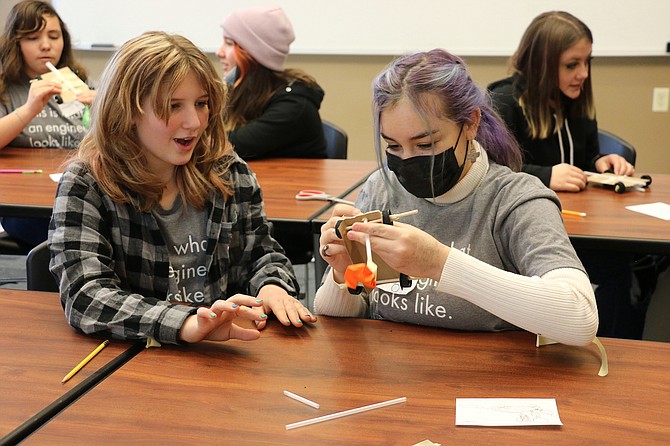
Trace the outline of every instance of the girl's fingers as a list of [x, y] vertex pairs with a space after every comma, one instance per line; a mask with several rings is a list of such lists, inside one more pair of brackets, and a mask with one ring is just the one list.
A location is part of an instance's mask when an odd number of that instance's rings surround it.
[[279, 309], [273, 310], [277, 318], [283, 325], [287, 326], [292, 324], [299, 327], [302, 326], [303, 322], [295, 306], [290, 303], [286, 304], [281, 304], [280, 302]]
[[245, 341], [257, 340], [260, 336], [260, 332], [256, 329], [244, 328], [238, 326], [232, 323], [230, 330], [230, 339], [237, 339]]
[[249, 307], [258, 307], [263, 305], [263, 300], [255, 297], [242, 294], [237, 294], [225, 300], [220, 300], [223, 302], [235, 303], [239, 305], [243, 305]]
[[253, 307], [262, 307], [264, 300], [242, 295], [236, 295], [226, 300], [219, 300], [215, 301], [210, 308], [202, 307], [198, 309], [198, 316], [213, 319], [227, 315], [234, 317], [242, 317], [251, 320], [262, 320], [268, 317], [261, 311], [255, 311]]
[[[286, 297], [271, 305], [269, 309], [274, 313], [279, 322], [286, 326], [293, 325], [299, 327], [303, 326], [304, 322], [316, 322], [316, 317], [296, 299], [291, 297]], [[261, 327], [258, 323], [257, 326]]]

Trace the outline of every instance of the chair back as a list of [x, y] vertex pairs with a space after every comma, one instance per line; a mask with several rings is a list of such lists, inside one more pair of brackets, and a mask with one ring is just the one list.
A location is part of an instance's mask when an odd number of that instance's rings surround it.
[[60, 290], [54, 277], [49, 270], [50, 253], [46, 240], [32, 249], [28, 254], [26, 260], [27, 289], [34, 291], [45, 291], [56, 292]]
[[605, 130], [599, 129], [598, 132], [598, 137], [600, 149], [600, 153], [605, 155], [608, 154], [617, 154], [622, 156], [631, 164], [635, 167], [636, 157], [636, 151], [633, 145], [619, 137]]
[[332, 159], [346, 159], [348, 150], [348, 135], [343, 129], [328, 121], [322, 119], [324, 134], [327, 144], [326, 148], [327, 152], [327, 158]]

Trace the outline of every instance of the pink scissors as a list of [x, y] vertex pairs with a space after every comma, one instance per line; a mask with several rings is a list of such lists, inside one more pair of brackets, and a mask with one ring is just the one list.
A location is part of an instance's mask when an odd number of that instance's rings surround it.
[[294, 197], [298, 200], [316, 200], [329, 201], [347, 204], [353, 206], [354, 206], [354, 202], [347, 200], [335, 197], [324, 192], [319, 190], [302, 190]]

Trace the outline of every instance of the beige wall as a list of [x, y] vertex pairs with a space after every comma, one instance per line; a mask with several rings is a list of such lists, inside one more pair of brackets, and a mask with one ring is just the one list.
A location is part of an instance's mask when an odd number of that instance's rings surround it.
[[[638, 151], [637, 168], [639, 173], [670, 173], [670, 113], [651, 112], [653, 87], [670, 87], [670, 56], [653, 57], [607, 57], [595, 58], [593, 64], [593, 78], [599, 126], [619, 135], [634, 145]], [[392, 58], [381, 56], [325, 56], [291, 55], [286, 65], [303, 69], [316, 77], [326, 92], [321, 112], [323, 117], [343, 127], [349, 134], [349, 159], [374, 159], [370, 100], [372, 79]], [[507, 75], [507, 60], [503, 57], [465, 57], [473, 77], [482, 86]], [[110, 54], [106, 52], [80, 51], [76, 56], [91, 70], [91, 78], [95, 82]], [[212, 60], [218, 65], [218, 61], [212, 55]]]
[[[633, 144], [638, 151], [637, 170], [641, 173], [670, 173], [670, 113], [651, 112], [653, 87], [670, 87], [670, 55], [655, 57], [607, 57], [595, 58], [593, 64], [593, 79], [599, 126], [616, 134]], [[373, 137], [371, 133], [370, 90], [371, 81], [390, 59], [386, 57], [334, 56], [290, 56], [289, 65], [303, 68], [316, 76], [326, 93], [321, 116], [338, 124], [347, 130], [350, 138], [349, 159], [373, 159]], [[473, 78], [484, 87], [489, 83], [507, 75], [507, 59], [503, 57], [465, 57]]]
[[[593, 64], [593, 79], [599, 126], [616, 134], [632, 143], [637, 149], [637, 169], [639, 173], [670, 173], [670, 113], [656, 113], [651, 111], [653, 87], [670, 87], [670, 55], [654, 57], [595, 57]], [[371, 133], [370, 84], [375, 75], [390, 61], [391, 57], [373, 56], [330, 56], [290, 55], [287, 66], [302, 68], [316, 77], [326, 93], [322, 109], [322, 117], [342, 126], [349, 134], [349, 159], [374, 159], [373, 138]], [[506, 57], [466, 57], [473, 78], [484, 87], [490, 82], [507, 75]], [[95, 84], [109, 56], [110, 52], [80, 51], [76, 55], [89, 70], [91, 79]], [[0, 7], [0, 17], [5, 17], [15, 0], [3, 1]], [[212, 59], [218, 67], [218, 62], [212, 54]]]

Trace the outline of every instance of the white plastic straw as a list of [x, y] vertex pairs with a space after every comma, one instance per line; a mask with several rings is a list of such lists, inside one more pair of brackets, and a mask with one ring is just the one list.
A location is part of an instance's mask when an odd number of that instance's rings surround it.
[[335, 413], [290, 424], [285, 425], [286, 430], [288, 430], [305, 426], [342, 417], [367, 411], [380, 408], [405, 402], [407, 401], [407, 397], [403, 397], [391, 400], [353, 409]]
[[301, 402], [314, 408], [319, 409], [320, 405], [317, 403], [300, 396], [289, 391], [285, 390], [283, 391], [284, 395], [297, 401]]
[[78, 92], [76, 88], [69, 82], [67, 80], [59, 70], [50, 62], [46, 62], [46, 64], [45, 64], [49, 70], [53, 72], [63, 83], [66, 87], [72, 91], [75, 95], [79, 93]]

